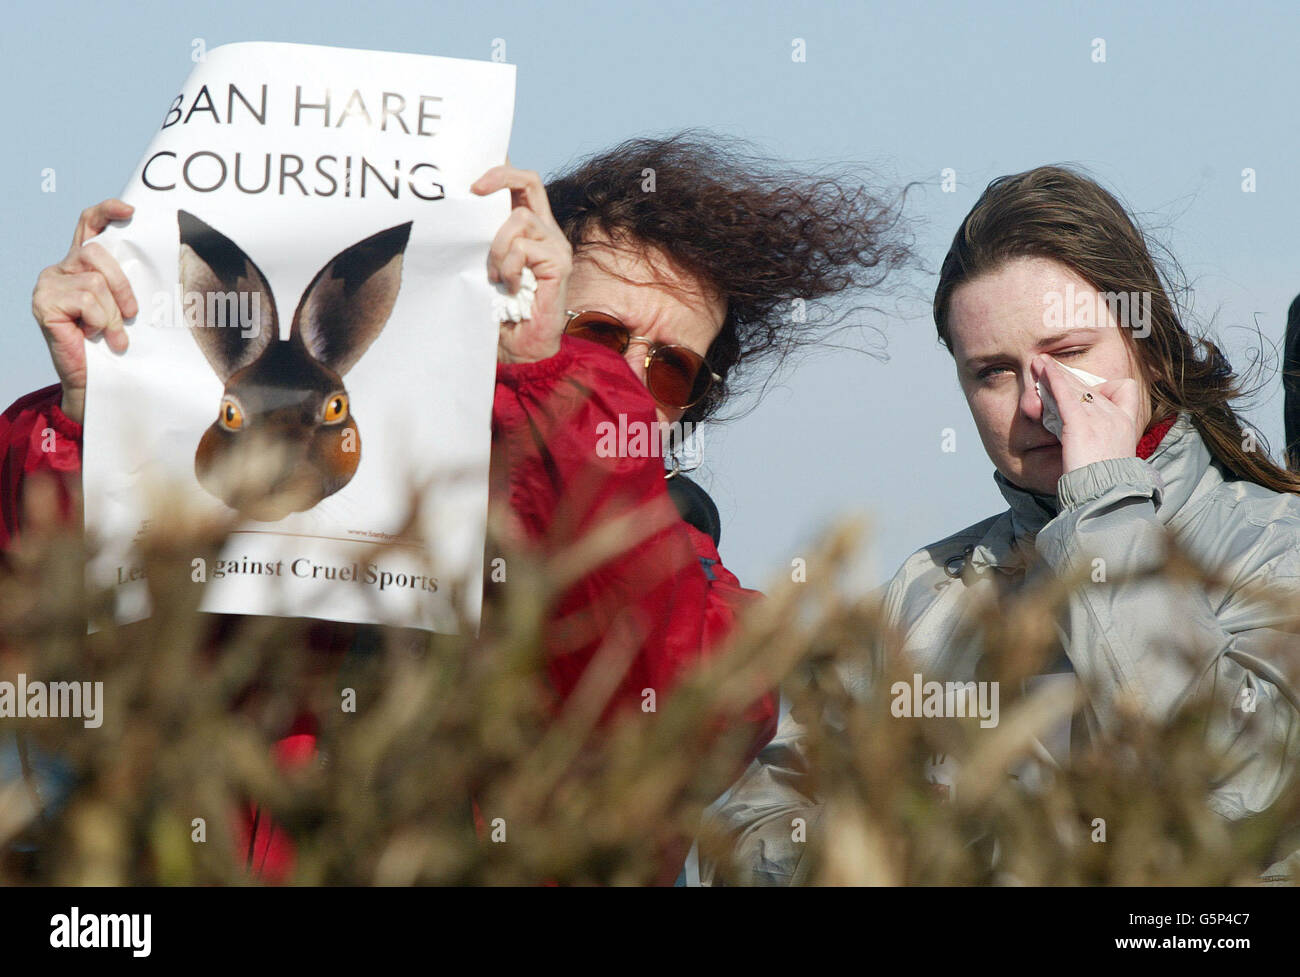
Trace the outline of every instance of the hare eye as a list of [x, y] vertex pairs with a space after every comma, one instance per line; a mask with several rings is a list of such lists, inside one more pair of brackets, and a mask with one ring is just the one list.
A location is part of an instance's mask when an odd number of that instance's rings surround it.
[[232, 431], [241, 429], [243, 425], [243, 414], [239, 406], [231, 399], [227, 398], [222, 401], [219, 418], [223, 427]]
[[348, 412], [348, 399], [346, 394], [335, 394], [326, 403], [324, 413], [324, 422], [329, 423], [337, 423], [346, 419]]

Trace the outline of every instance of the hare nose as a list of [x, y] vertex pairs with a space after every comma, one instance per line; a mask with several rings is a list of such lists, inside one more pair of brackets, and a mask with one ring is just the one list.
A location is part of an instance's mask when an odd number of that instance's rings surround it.
[[248, 439], [282, 458], [293, 458], [306, 454], [311, 444], [310, 434], [313, 428], [312, 418], [299, 411], [278, 411], [255, 418], [248, 430], [253, 436]]

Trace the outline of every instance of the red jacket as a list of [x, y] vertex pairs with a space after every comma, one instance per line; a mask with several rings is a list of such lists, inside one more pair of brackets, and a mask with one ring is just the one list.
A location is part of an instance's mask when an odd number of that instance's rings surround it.
[[[733, 629], [739, 611], [754, 598], [721, 563], [712, 538], [678, 518], [667, 492], [660, 457], [600, 457], [596, 449], [603, 421], [618, 425], [622, 413], [629, 430], [638, 421], [657, 431], [654, 401], [620, 356], [595, 344], [565, 336], [559, 354], [541, 362], [498, 366], [492, 418], [493, 456], [491, 502], [507, 501], [519, 537], [551, 553], [609, 519], [630, 514], [631, 540], [643, 534], [640, 527], [663, 526], [583, 576], [562, 594], [548, 628], [548, 672], [560, 701], [572, 692], [607, 635], [631, 634], [639, 646], [605, 713], [641, 707], [644, 689], [652, 689], [661, 703], [685, 670], [718, 648]], [[58, 384], [22, 397], [0, 416], [0, 552], [7, 551], [18, 533], [24, 485], [30, 474], [44, 472], [56, 475], [67, 513], [81, 462], [81, 427], [61, 412]], [[775, 732], [776, 696], [770, 692], [748, 710], [743, 720], [753, 729], [751, 759]]]

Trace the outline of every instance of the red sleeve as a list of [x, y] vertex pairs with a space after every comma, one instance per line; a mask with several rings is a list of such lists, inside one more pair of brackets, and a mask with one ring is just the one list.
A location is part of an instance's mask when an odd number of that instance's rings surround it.
[[21, 397], [0, 416], [0, 552], [9, 551], [19, 533], [25, 481], [34, 474], [43, 473], [54, 478], [65, 519], [73, 510], [73, 492], [78, 484], [81, 465], [81, 425], [67, 417], [60, 408], [61, 386], [55, 384]]
[[[609, 450], [619, 430], [659, 432], [653, 399], [620, 356], [593, 343], [565, 336], [559, 354], [536, 363], [499, 366], [493, 414], [498, 491], [507, 492], [517, 530], [550, 557], [611, 527], [614, 545], [600, 562], [563, 590], [547, 636], [549, 671], [555, 690], [565, 699], [575, 690], [598, 652], [622, 673], [605, 712], [641, 705], [648, 689], [662, 702], [685, 670], [715, 650], [733, 630], [740, 610], [760, 595], [744, 588], [721, 563], [712, 540], [680, 519], [665, 486], [663, 459], [658, 453], [631, 458]], [[776, 714], [775, 694], [770, 692], [749, 708], [744, 721], [752, 726], [751, 757], [773, 736]]]

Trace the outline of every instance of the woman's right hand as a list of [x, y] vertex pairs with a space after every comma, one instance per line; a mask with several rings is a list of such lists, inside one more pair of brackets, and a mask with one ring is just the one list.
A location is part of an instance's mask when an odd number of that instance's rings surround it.
[[121, 200], [110, 198], [84, 211], [78, 221], [71, 248], [63, 260], [41, 271], [32, 296], [32, 312], [41, 328], [62, 386], [62, 411], [78, 424], [83, 420], [86, 383], [85, 340], [103, 333], [109, 348], [116, 353], [124, 352], [128, 344], [123, 320], [138, 315], [138, 303], [118, 262], [100, 244], [86, 241], [102, 232], [111, 221], [128, 219], [135, 209]]

